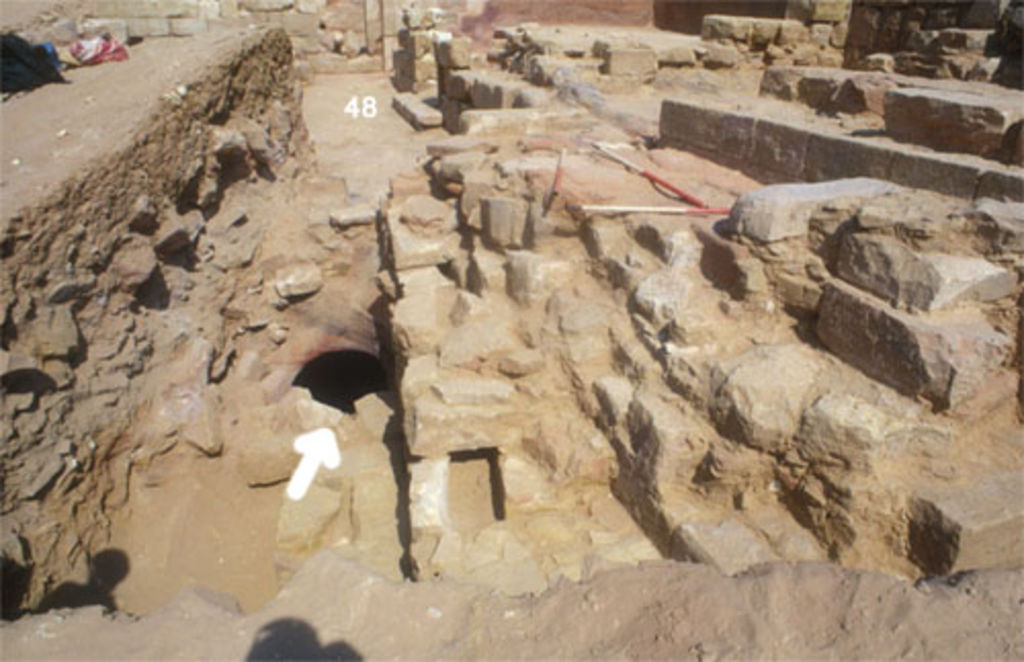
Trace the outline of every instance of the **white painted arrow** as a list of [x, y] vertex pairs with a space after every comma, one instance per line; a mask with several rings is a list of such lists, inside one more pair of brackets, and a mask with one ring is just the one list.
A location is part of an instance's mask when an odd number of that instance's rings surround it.
[[293, 446], [295, 451], [303, 455], [291, 478], [286, 491], [288, 497], [294, 501], [302, 500], [312, 483], [321, 464], [330, 469], [334, 469], [340, 466], [341, 457], [338, 450], [336, 438], [332, 430], [325, 428], [321, 428], [302, 435], [295, 439]]

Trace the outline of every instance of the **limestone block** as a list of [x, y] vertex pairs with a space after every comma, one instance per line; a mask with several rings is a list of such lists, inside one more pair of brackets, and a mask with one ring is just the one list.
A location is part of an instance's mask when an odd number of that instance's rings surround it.
[[513, 108], [543, 108], [549, 106], [554, 98], [554, 95], [548, 91], [531, 87], [526, 88], [522, 88], [517, 91], [513, 101]]
[[780, 46], [795, 46], [807, 42], [810, 37], [809, 29], [804, 25], [802, 21], [789, 19], [781, 21], [776, 38], [776, 43]]
[[172, 18], [170, 21], [170, 33], [175, 36], [191, 36], [203, 33], [208, 29], [206, 18]]
[[307, 14], [316, 14], [325, 9], [327, 5], [327, 0], [294, 0], [295, 4], [294, 5], [296, 11]]
[[656, 329], [660, 329], [673, 320], [678, 312], [684, 308], [693, 285], [689, 275], [689, 269], [682, 267], [667, 267], [654, 272], [642, 280], [632, 293], [632, 301], [637, 311], [651, 323]]
[[1024, 254], [1024, 203], [1004, 202], [986, 198], [982, 198], [975, 201], [965, 215], [975, 223], [978, 234], [984, 237], [994, 251], [1001, 254], [1013, 253]]
[[982, 188], [979, 178], [982, 174], [980, 168], [976, 165], [956, 156], [933, 153], [923, 153], [918, 150], [913, 150], [902, 145], [892, 145], [888, 179], [905, 186], [915, 188], [922, 188], [969, 199], [975, 195], [975, 191]]
[[474, 250], [470, 258], [470, 263], [467, 276], [467, 285], [469, 290], [482, 297], [485, 292], [495, 292], [505, 294], [507, 281], [504, 257], [485, 250]]
[[460, 118], [463, 111], [469, 104], [449, 97], [444, 97], [441, 102], [442, 122], [442, 127], [448, 132], [453, 134], [458, 133]]
[[450, 69], [468, 69], [471, 64], [471, 54], [472, 40], [466, 37], [457, 37], [451, 39], [439, 42], [436, 48], [436, 56], [439, 66]]
[[432, 393], [417, 397], [409, 412], [406, 434], [410, 452], [416, 455], [433, 457], [457, 451], [484, 448], [495, 448], [515, 444], [520, 440], [521, 430], [514, 423], [517, 418], [517, 410], [509, 405], [449, 405], [439, 401]]
[[516, 94], [522, 86], [512, 81], [490, 77], [485, 74], [480, 74], [474, 80], [470, 94], [472, 106], [478, 109], [512, 108]]
[[478, 72], [464, 71], [457, 71], [455, 72], [449, 72], [445, 78], [443, 91], [445, 95], [452, 99], [465, 102], [471, 101], [472, 90], [476, 81], [482, 74]]
[[528, 209], [526, 203], [521, 198], [493, 197], [485, 197], [480, 199], [480, 208], [483, 239], [491, 246], [502, 249], [509, 248], [523, 248], [527, 242], [527, 215]]
[[524, 377], [541, 371], [547, 365], [543, 353], [534, 349], [523, 348], [516, 350], [501, 358], [498, 365], [498, 369], [502, 374], [514, 378]]
[[788, 238], [806, 235], [811, 215], [823, 204], [836, 204], [839, 200], [852, 201], [867, 200], [885, 193], [899, 191], [899, 187], [884, 181], [866, 178], [855, 178], [812, 184], [788, 184], [769, 186], [743, 195], [732, 208], [730, 218], [739, 233], [756, 241], [768, 243]]
[[458, 154], [475, 153], [488, 154], [497, 151], [498, 147], [494, 142], [466, 136], [453, 136], [427, 145], [426, 152], [431, 157], [446, 157]]
[[742, 61], [742, 55], [738, 50], [732, 47], [723, 45], [713, 44], [707, 47], [707, 51], [702, 60], [703, 66], [708, 69], [721, 69], [737, 67]]
[[414, 95], [409, 93], [399, 93], [393, 99], [392, 105], [396, 112], [412, 125], [416, 130], [421, 131], [428, 128], [438, 127], [442, 125], [443, 119], [441, 112], [435, 108], [431, 107]]
[[[91, 15], [124, 18], [161, 18], [192, 17], [198, 15], [198, 0], [92, 0], [89, 5]], [[270, 2], [274, 0], [248, 0], [253, 2], [262, 1]], [[287, 0], [289, 6], [292, 0]]]
[[608, 51], [605, 58], [604, 73], [615, 76], [633, 76], [645, 81], [652, 80], [657, 72], [658, 65], [657, 54], [653, 49], [645, 48], [613, 48]]
[[823, 134], [811, 134], [807, 144], [805, 160], [805, 177], [807, 181], [816, 182], [855, 177], [867, 177], [879, 179], [888, 179], [893, 155], [892, 149], [853, 138]]
[[658, 52], [658, 65], [661, 67], [671, 67], [675, 68], [682, 67], [689, 67], [697, 64], [696, 54], [693, 48], [688, 46], [678, 46], [668, 50]]
[[118, 289], [127, 292], [133, 292], [141, 285], [146, 282], [157, 268], [157, 260], [152, 248], [144, 243], [135, 241], [121, 247], [111, 260], [110, 273], [114, 276]]
[[[487, 157], [484, 153], [477, 151], [467, 151], [442, 157], [437, 164], [437, 171], [442, 181], [454, 183], [465, 184], [469, 175], [481, 167]], [[462, 195], [465, 196], [465, 188]]]
[[304, 297], [314, 294], [322, 288], [324, 283], [320, 269], [314, 263], [303, 262], [280, 268], [274, 275], [274, 289], [279, 296], [285, 299], [295, 299]]
[[614, 376], [605, 376], [594, 381], [592, 389], [601, 407], [603, 419], [608, 426], [613, 427], [625, 421], [634, 392], [633, 384], [626, 378]]
[[516, 348], [518, 341], [515, 333], [506, 321], [498, 319], [488, 319], [479, 321], [466, 323], [448, 332], [440, 348], [439, 357], [441, 365], [445, 367], [460, 367], [475, 368], [485, 361], [489, 361]]
[[746, 44], [750, 38], [753, 22], [751, 18], [739, 16], [709, 14], [704, 16], [702, 23], [701, 38], [705, 40], [729, 40]]
[[963, 570], [999, 567], [1020, 567], [1024, 561], [1024, 483], [1018, 470], [988, 476], [978, 483], [962, 487], [940, 487], [919, 490], [909, 501], [910, 517], [909, 541], [911, 559], [928, 574], [944, 575]]
[[900, 453], [947, 453], [951, 438], [949, 432], [939, 428], [917, 423], [908, 418], [895, 417], [868, 403], [848, 394], [825, 394], [804, 411], [794, 446], [802, 456], [815, 465], [834, 466], [867, 473], [874, 471], [879, 462]]
[[695, 149], [709, 153], [732, 155], [737, 162], [743, 162], [750, 157], [754, 143], [755, 116], [729, 113], [679, 99], [667, 99], [662, 103], [659, 125], [662, 146]]
[[738, 356], [720, 362], [713, 367], [711, 375], [712, 415], [719, 430], [726, 436], [736, 441], [764, 451], [775, 452], [784, 450], [790, 439], [797, 430], [802, 412], [815, 394], [818, 377], [824, 366], [822, 360], [810, 350], [799, 345], [770, 345], [757, 347]]
[[308, 553], [322, 546], [326, 534], [331, 524], [338, 516], [343, 506], [343, 497], [339, 492], [313, 483], [302, 500], [296, 501], [285, 499], [282, 505], [278, 521], [277, 534], [277, 545], [281, 549], [294, 554]]
[[403, 297], [396, 302], [392, 313], [391, 326], [395, 345], [408, 357], [433, 353], [443, 339], [445, 331], [442, 300], [455, 289], [452, 283], [431, 266], [403, 273], [411, 278], [403, 288]]
[[717, 522], [695, 522], [680, 525], [673, 534], [672, 549], [673, 558], [705, 563], [714, 566], [726, 575], [734, 575], [756, 565], [779, 560], [765, 541], [749, 528], [731, 518]]
[[492, 379], [445, 379], [432, 385], [432, 390], [443, 403], [450, 405], [476, 405], [499, 404], [507, 402], [515, 393], [515, 387], [507, 381]]
[[404, 28], [398, 31], [398, 41], [401, 48], [411, 53], [414, 58], [419, 58], [430, 52], [431, 44], [431, 39], [429, 33], [417, 30], [415, 31]]
[[1006, 134], [1011, 126], [1024, 119], [1024, 94], [1008, 92], [1003, 96], [973, 94], [945, 90], [905, 88], [887, 91], [885, 98], [885, 112], [886, 132], [894, 139], [928, 146], [941, 151], [969, 153], [992, 158], [999, 157]]
[[923, 395], [939, 409], [951, 408], [970, 398], [1001, 364], [1009, 349], [1010, 339], [996, 331], [980, 316], [966, 313], [932, 319], [901, 313], [882, 302], [838, 282], [826, 283], [819, 311], [817, 333], [823, 344], [839, 357], [871, 376], [911, 396]]
[[539, 109], [527, 108], [521, 109], [503, 108], [499, 110], [471, 110], [461, 113], [458, 133], [470, 135], [492, 134], [521, 135], [528, 133], [547, 131], [581, 129], [594, 123], [591, 117], [586, 111], [578, 109]]
[[787, 181], [799, 181], [803, 179], [805, 159], [810, 132], [800, 126], [772, 120], [759, 119], [755, 130], [753, 156], [755, 166], [762, 169], [776, 179]]
[[130, 18], [126, 19], [127, 34], [131, 38], [137, 38], [168, 36], [171, 32], [169, 19], [162, 17], [150, 17], [146, 18]]
[[338, 230], [345, 230], [355, 226], [373, 225], [376, 221], [379, 210], [378, 206], [374, 204], [364, 203], [331, 211], [329, 214], [329, 224], [334, 228]]
[[556, 498], [554, 487], [548, 478], [545, 471], [531, 462], [514, 455], [501, 454], [501, 465], [502, 483], [504, 487], [506, 504], [510, 507], [519, 510], [524, 510], [536, 507], [543, 507], [553, 502]]
[[508, 251], [506, 265], [506, 286], [508, 295], [519, 304], [527, 304], [538, 300], [545, 296], [550, 288], [567, 272], [569, 265], [563, 262], [555, 261], [529, 251]]
[[983, 259], [932, 253], [916, 253], [897, 240], [882, 236], [850, 234], [842, 241], [836, 271], [843, 279], [887, 301], [893, 306], [929, 311], [950, 307], [965, 301], [991, 301], [1010, 295], [1016, 289], [1017, 279], [1014, 274]]
[[424, 459], [410, 464], [409, 503], [411, 525], [414, 536], [427, 532], [443, 532], [451, 527], [448, 492], [450, 469], [449, 458], [443, 457], [435, 459]]
[[249, 11], [256, 12], [274, 12], [283, 11], [292, 8], [294, 4], [294, 0], [238, 0], [239, 8]]
[[396, 210], [390, 210], [386, 220], [391, 252], [391, 266], [398, 271], [427, 266], [434, 266], [449, 262], [457, 256], [459, 251], [459, 236], [455, 231], [432, 235], [420, 233], [398, 220]]

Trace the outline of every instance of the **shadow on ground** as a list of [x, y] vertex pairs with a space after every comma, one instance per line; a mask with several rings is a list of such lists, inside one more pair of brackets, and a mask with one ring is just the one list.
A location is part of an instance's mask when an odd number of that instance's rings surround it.
[[36, 609], [39, 614], [58, 608], [75, 608], [96, 605], [100, 605], [113, 612], [117, 608], [112, 593], [114, 589], [129, 573], [130, 563], [127, 555], [121, 550], [112, 548], [104, 550], [92, 556], [89, 563], [89, 576], [85, 585], [67, 581], [59, 585], [42, 599]]
[[324, 646], [320, 645], [318, 635], [308, 623], [299, 619], [283, 618], [268, 623], [260, 628], [246, 657], [248, 661], [267, 660], [363, 660], [359, 652], [344, 642], [337, 642]]

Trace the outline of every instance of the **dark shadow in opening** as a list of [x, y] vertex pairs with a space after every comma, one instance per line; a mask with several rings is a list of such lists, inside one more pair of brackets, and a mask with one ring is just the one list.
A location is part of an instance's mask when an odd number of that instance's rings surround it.
[[250, 661], [259, 660], [363, 660], [362, 655], [354, 648], [343, 641], [321, 646], [317, 633], [306, 621], [292, 618], [282, 618], [263, 625], [257, 633], [245, 659]]
[[[23, 614], [22, 602], [28, 590], [32, 574], [32, 565], [27, 546], [19, 537], [18, 542], [22, 547], [22, 553], [25, 563], [21, 563], [4, 555], [0, 557], [0, 604], [2, 608], [0, 615], [5, 620], [13, 620], [18, 618]], [[0, 479], [0, 489], [4, 488], [3, 483]]]
[[39, 614], [53, 609], [82, 607], [93, 605], [100, 605], [111, 611], [116, 610], [116, 605], [112, 594], [113, 590], [129, 573], [130, 563], [127, 555], [122, 550], [110, 548], [102, 551], [92, 556], [89, 565], [89, 575], [86, 585], [69, 582], [61, 584], [42, 599], [36, 609]]
[[355, 413], [354, 402], [363, 396], [371, 393], [388, 390], [387, 376], [379, 359], [371, 354], [353, 350], [324, 353], [308, 362], [301, 370], [294, 380], [293, 385], [309, 389], [314, 400], [349, 413]]
[[165, 279], [159, 265], [152, 273], [149, 278], [138, 287], [135, 294], [135, 300], [141, 307], [152, 310], [166, 310], [170, 302], [170, 293]]
[[450, 456], [451, 462], [464, 462], [476, 460], [485, 460], [488, 464], [492, 510], [495, 520], [501, 521], [505, 519], [505, 491], [500, 466], [498, 448], [483, 448], [472, 450], [451, 452]]

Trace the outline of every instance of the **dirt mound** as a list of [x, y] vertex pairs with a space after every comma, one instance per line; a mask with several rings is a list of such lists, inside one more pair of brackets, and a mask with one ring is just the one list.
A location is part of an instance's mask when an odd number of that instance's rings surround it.
[[842, 658], [1012, 659], [1024, 654], [1024, 641], [1019, 626], [1020, 604], [1024, 597], [1024, 576], [1018, 571], [985, 571], [911, 585], [888, 576], [818, 564], [766, 565], [736, 578], [725, 578], [707, 566], [655, 561], [638, 568], [592, 569], [580, 584], [566, 582], [537, 597], [510, 599], [470, 586], [451, 583], [393, 583], [368, 572], [327, 550], [310, 559], [280, 594], [258, 612], [244, 617], [233, 608], [231, 599], [199, 590], [186, 590], [161, 611], [137, 620], [102, 615], [100, 608], [29, 617], [0, 629], [6, 655], [14, 659], [75, 657], [83, 648], [104, 659], [204, 659], [347, 658], [488, 658], [496, 654], [514, 659], [639, 658]]

